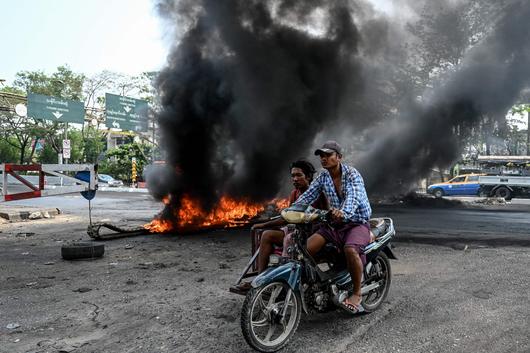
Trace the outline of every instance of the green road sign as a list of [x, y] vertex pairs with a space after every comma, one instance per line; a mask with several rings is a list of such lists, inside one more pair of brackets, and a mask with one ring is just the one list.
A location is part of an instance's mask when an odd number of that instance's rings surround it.
[[148, 126], [147, 121], [148, 103], [146, 101], [133, 98], [106, 93], [106, 126], [109, 128], [116, 128], [124, 130], [137, 131], [147, 131]]
[[62, 122], [67, 122], [83, 124], [84, 122], [85, 113], [84, 106], [82, 102], [38, 94], [28, 93], [28, 97], [27, 116], [34, 118]]

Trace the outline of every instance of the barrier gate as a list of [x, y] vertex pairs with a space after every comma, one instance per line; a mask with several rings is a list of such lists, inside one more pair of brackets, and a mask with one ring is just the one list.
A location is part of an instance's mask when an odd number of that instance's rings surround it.
[[[0, 165], [0, 171], [2, 174], [2, 183], [0, 197], [0, 202], [18, 200], [39, 197], [66, 194], [70, 193], [96, 191], [97, 187], [97, 174], [94, 165], [88, 164], [39, 164], [21, 165], [6, 163]], [[72, 185], [62, 185], [51, 188], [45, 188], [46, 184], [45, 179], [46, 175], [59, 177], [63, 180], [72, 183]], [[13, 193], [9, 193], [9, 176], [11, 176], [31, 190], [22, 192]], [[28, 180], [29, 175], [19, 175], [20, 171], [32, 171], [38, 173], [38, 184]], [[66, 172], [77, 172], [75, 177], [64, 174]]]

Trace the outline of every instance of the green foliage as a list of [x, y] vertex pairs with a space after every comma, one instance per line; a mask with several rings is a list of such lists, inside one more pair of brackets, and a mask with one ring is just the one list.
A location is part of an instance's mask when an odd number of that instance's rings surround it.
[[27, 92], [47, 95], [76, 100], [83, 100], [83, 85], [86, 75], [74, 73], [67, 65], [57, 67], [57, 71], [50, 75], [48, 75], [42, 71], [22, 71], [17, 73], [14, 83], [14, 87]]
[[54, 164], [58, 162], [58, 155], [57, 153], [50, 144], [46, 143], [45, 143], [44, 147], [39, 153], [37, 159], [38, 163], [45, 164]]
[[[69, 129], [68, 132], [68, 136], [67, 136], [70, 141], [71, 145], [71, 157], [69, 161], [71, 163], [83, 163], [83, 152], [84, 146], [82, 132], [79, 130]], [[62, 140], [61, 143], [62, 145]]]
[[17, 147], [16, 148], [17, 143], [16, 139], [12, 137], [9, 137], [10, 142], [4, 139], [0, 139], [0, 163], [18, 163], [19, 153]]
[[[21, 164], [34, 161], [36, 159], [57, 162], [57, 153], [61, 150], [62, 140], [60, 133], [66, 125], [55, 122], [39, 121], [29, 118], [21, 118], [11, 112], [7, 112], [0, 115], [0, 135], [12, 146], [17, 149], [19, 157], [17, 162]], [[23, 95], [28, 92], [48, 95], [81, 101], [83, 94], [82, 89], [85, 75], [75, 73], [67, 66], [59, 66], [54, 74], [48, 75], [42, 71], [21, 71], [16, 74], [13, 87], [3, 87], [3, 92], [21, 95], [20, 97], [9, 97], [8, 106], [13, 106], [24, 101]], [[34, 155], [36, 151], [30, 148], [32, 139], [45, 138], [47, 147], [42, 158]], [[72, 160], [81, 158], [72, 151], [73, 155]], [[50, 148], [56, 152], [53, 154]]]
[[[137, 76], [130, 76], [114, 72], [106, 71], [88, 78], [83, 74], [73, 72], [68, 66], [59, 66], [53, 74], [48, 74], [43, 71], [21, 71], [17, 73], [12, 87], [2, 87], [0, 91], [11, 94], [5, 96], [2, 104], [9, 107], [13, 107], [18, 103], [25, 103], [25, 94], [29, 92], [76, 100], [82, 100], [88, 108], [85, 118], [91, 121], [103, 122], [104, 114], [102, 108], [106, 92], [132, 96], [144, 99], [154, 104], [154, 89], [152, 82], [156, 76], [157, 72], [145, 72]], [[27, 118], [21, 118], [12, 112], [0, 112], [0, 160], [13, 161], [13, 155], [17, 156], [15, 162], [23, 164], [31, 162], [52, 163], [57, 163], [57, 155], [61, 152], [66, 124], [53, 121], [43, 121]], [[70, 163], [97, 163], [99, 157], [105, 152], [106, 138], [106, 133], [86, 123], [80, 131], [69, 125], [68, 130], [68, 137], [71, 141], [71, 154]], [[121, 166], [119, 152], [113, 151], [110, 160], [103, 163], [109, 168], [113, 168], [111, 174], [124, 176], [124, 180], [128, 180], [130, 176], [130, 158], [126, 167]], [[140, 173], [143, 166], [143, 161], [149, 154], [150, 148], [140, 144], [141, 148], [131, 147], [130, 156], [135, 156], [138, 161]], [[31, 142], [37, 138], [42, 138], [46, 141], [43, 149], [36, 151], [31, 148]]]
[[98, 158], [105, 148], [105, 134], [101, 131], [93, 127], [86, 127], [83, 148], [83, 162], [90, 163], [97, 163]]
[[136, 158], [137, 170], [137, 174], [141, 177], [144, 166], [148, 163], [147, 155], [148, 157], [149, 155], [151, 147], [147, 145], [138, 143], [130, 143], [121, 145], [116, 148], [110, 150], [106, 152], [107, 159], [99, 165], [99, 173], [109, 174], [116, 178], [130, 183], [131, 181], [132, 157]]
[[512, 115], [517, 114], [522, 114], [526, 112], [530, 113], [530, 104], [519, 104], [521, 105], [516, 105], [512, 107], [511, 112]]
[[7, 86], [3, 86], [5, 87], [0, 88], [0, 92], [9, 93], [23, 96], [25, 93], [24, 91], [19, 89], [15, 87]]

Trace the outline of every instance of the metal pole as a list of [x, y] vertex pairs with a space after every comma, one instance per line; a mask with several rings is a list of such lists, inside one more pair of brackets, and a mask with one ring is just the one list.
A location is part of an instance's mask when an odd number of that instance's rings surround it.
[[6, 172], [5, 168], [5, 164], [3, 164], [2, 167], [2, 173], [3, 181], [2, 190], [2, 194], [4, 195], [8, 194], [8, 175]]
[[155, 133], [155, 120], [153, 116], [153, 131], [152, 140], [153, 144], [152, 151], [152, 159], [151, 163], [154, 163], [155, 159], [155, 146], [156, 148], [155, 138], [156, 134]]
[[530, 111], [527, 111], [526, 114], [526, 154], [528, 156], [530, 156]]
[[[68, 126], [68, 122], [66, 122], [65, 125], [65, 132], [64, 130], [65, 140], [69, 139], [68, 138], [68, 132], [67, 134]], [[65, 158], [65, 162], [63, 163], [68, 164], [68, 158]]]

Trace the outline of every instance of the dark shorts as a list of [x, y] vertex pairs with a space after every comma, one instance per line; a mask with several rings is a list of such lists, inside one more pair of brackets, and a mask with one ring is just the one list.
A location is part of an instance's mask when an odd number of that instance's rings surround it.
[[348, 223], [334, 228], [327, 225], [321, 226], [316, 232], [324, 237], [327, 242], [331, 242], [341, 250], [346, 247], [354, 248], [359, 254], [364, 265], [366, 261], [365, 255], [361, 253], [363, 248], [370, 243], [370, 227], [368, 223], [363, 224], [355, 223]]

